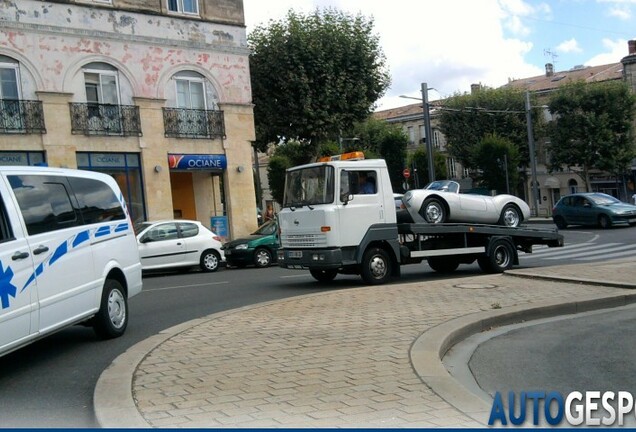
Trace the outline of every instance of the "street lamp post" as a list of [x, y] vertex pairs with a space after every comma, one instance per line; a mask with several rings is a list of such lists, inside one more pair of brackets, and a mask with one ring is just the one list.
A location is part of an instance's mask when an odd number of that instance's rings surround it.
[[[422, 83], [421, 85], [423, 117], [425, 132], [425, 139], [428, 158], [428, 165], [429, 183], [435, 181], [434, 156], [433, 155], [433, 144], [430, 114], [430, 108], [428, 100], [428, 90], [433, 88], [428, 88], [427, 83]], [[420, 100], [420, 99], [404, 95], [400, 95], [401, 98]]]
[[531, 110], [530, 99], [530, 95], [529, 91], [526, 91], [526, 115], [527, 125], [528, 141], [531, 170], [531, 187], [534, 216], [538, 216], [539, 210], [539, 195], [537, 177], [537, 171], [533, 131]]

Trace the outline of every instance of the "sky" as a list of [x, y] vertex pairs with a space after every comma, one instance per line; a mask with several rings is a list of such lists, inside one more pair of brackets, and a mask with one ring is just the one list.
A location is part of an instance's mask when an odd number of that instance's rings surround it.
[[417, 0], [243, 0], [248, 35], [253, 28], [284, 18], [289, 9], [307, 14], [318, 8], [332, 7], [353, 14], [360, 14], [373, 19], [391, 77], [391, 86], [377, 103], [376, 111], [417, 103], [399, 95], [421, 98], [421, 83], [428, 83], [430, 101], [469, 91], [472, 83], [496, 88], [512, 80], [545, 74], [545, 63], [553, 63], [555, 72], [565, 71], [581, 65], [590, 66], [617, 63], [628, 54], [628, 40], [636, 38], [636, 0]]

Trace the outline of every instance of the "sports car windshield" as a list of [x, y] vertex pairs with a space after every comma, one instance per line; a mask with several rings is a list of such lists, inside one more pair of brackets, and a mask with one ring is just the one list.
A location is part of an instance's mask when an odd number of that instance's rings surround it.
[[288, 171], [286, 175], [285, 188], [283, 207], [298, 207], [332, 203], [334, 200], [334, 170], [333, 166], [323, 165]]

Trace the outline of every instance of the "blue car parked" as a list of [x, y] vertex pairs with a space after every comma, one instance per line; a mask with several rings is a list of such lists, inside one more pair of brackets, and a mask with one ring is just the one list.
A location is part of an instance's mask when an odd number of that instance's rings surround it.
[[564, 229], [569, 225], [580, 225], [599, 226], [602, 228], [608, 228], [614, 225], [623, 224], [627, 224], [631, 225], [636, 224], [636, 206], [625, 203], [609, 195], [602, 193], [577, 193], [562, 197], [557, 203], [553, 209], [553, 220], [559, 229]]

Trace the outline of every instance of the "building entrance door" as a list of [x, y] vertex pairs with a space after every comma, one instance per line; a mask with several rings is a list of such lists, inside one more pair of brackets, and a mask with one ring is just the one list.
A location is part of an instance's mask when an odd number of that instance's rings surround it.
[[175, 218], [180, 218], [193, 220], [197, 220], [193, 182], [192, 173], [186, 172], [170, 172], [170, 177], [172, 194], [173, 208]]

